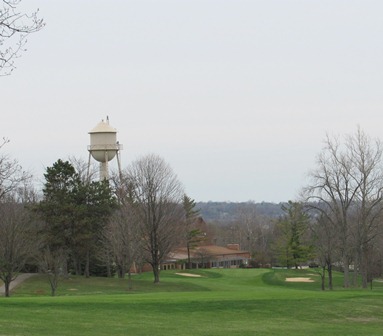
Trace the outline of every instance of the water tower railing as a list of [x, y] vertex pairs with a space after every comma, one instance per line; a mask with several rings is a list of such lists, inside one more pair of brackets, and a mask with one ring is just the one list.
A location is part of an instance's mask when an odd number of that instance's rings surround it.
[[88, 151], [95, 151], [116, 150], [121, 150], [123, 149], [123, 145], [121, 144], [99, 144], [97, 145], [88, 145]]

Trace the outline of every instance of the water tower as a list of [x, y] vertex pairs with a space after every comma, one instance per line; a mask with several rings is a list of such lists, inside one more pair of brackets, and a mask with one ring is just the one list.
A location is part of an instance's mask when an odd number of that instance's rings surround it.
[[119, 151], [122, 150], [122, 145], [117, 141], [116, 136], [117, 132], [115, 128], [111, 127], [109, 124], [109, 119], [107, 116], [106, 121], [103, 120], [99, 123], [89, 132], [90, 136], [90, 144], [88, 147], [89, 154], [88, 169], [88, 179], [89, 175], [90, 161], [92, 156], [96, 161], [100, 162], [100, 180], [107, 179], [109, 178], [108, 168], [108, 164], [116, 155], [117, 159], [119, 172], [121, 171], [120, 159], [120, 155]]

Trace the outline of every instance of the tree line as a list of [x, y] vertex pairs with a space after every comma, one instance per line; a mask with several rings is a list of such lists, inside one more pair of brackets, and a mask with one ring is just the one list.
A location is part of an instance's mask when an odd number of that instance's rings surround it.
[[149, 263], [153, 271], [154, 283], [160, 282], [160, 264], [174, 247], [180, 244], [186, 244], [190, 223], [197, 214], [194, 210], [195, 202], [187, 196], [170, 166], [159, 156], [152, 154], [138, 159], [119, 174], [115, 174], [109, 181], [99, 181], [86, 178], [81, 172], [79, 161], [64, 161], [60, 159], [46, 169], [45, 180], [41, 197], [34, 191], [31, 184], [32, 176], [24, 172], [15, 160], [3, 155], [0, 161], [0, 259], [0, 278], [5, 283], [6, 295], [9, 296], [9, 285], [21, 270], [32, 268], [46, 274], [54, 296], [59, 278], [71, 274], [88, 276], [95, 275], [113, 276], [116, 272], [121, 279], [130, 273], [133, 265], [139, 269], [145, 263]]
[[344, 287], [357, 286], [360, 278], [362, 287], [366, 288], [373, 278], [382, 275], [383, 267], [383, 247], [382, 243], [383, 217], [383, 179], [382, 142], [369, 136], [359, 128], [355, 132], [341, 137], [327, 135], [324, 141], [324, 145], [317, 157], [315, 168], [309, 171], [307, 184], [303, 187], [300, 197], [296, 200], [279, 205], [282, 212], [278, 217], [266, 215], [263, 210], [258, 211], [258, 205], [251, 202], [236, 205], [235, 215], [231, 213], [231, 221], [215, 220], [213, 227], [221, 234], [217, 240], [219, 244], [228, 243], [233, 237], [246, 250], [250, 251], [255, 263], [262, 266], [277, 265], [285, 267], [296, 267], [303, 264], [319, 265], [322, 278], [322, 288], [325, 288], [325, 280], [327, 276], [327, 286], [332, 289], [332, 270], [337, 269], [344, 273]]
[[[138, 158], [119, 174], [115, 174], [107, 181], [99, 181], [84, 174], [86, 164], [73, 158], [67, 161], [59, 160], [46, 169], [41, 196], [34, 190], [31, 174], [22, 170], [17, 161], [6, 155], [0, 155], [0, 275], [9, 296], [9, 284], [21, 270], [37, 269], [47, 275], [54, 296], [60, 277], [72, 274], [88, 276], [95, 275], [130, 277], [131, 269], [140, 270], [146, 262], [151, 265], [155, 284], [159, 282], [161, 264], [174, 247], [185, 246], [188, 253], [187, 267], [191, 264], [191, 251], [201, 242], [202, 232], [193, 225], [200, 215], [196, 202], [186, 195], [180, 182], [171, 167], [161, 158], [153, 154]], [[275, 216], [258, 210], [258, 205], [252, 202], [237, 204], [233, 220], [209, 220], [209, 241], [222, 246], [236, 242], [251, 254], [250, 267], [299, 267], [312, 264], [322, 277], [322, 288], [332, 288], [332, 273], [334, 269], [344, 272], [344, 287], [356, 286], [360, 277], [365, 288], [374, 277], [381, 276], [383, 267], [382, 228], [383, 204], [382, 200], [383, 180], [382, 143], [377, 139], [372, 139], [359, 128], [355, 133], [342, 138], [326, 136], [322, 151], [318, 154], [315, 168], [309, 174], [309, 182], [303, 187], [300, 199], [280, 204], [281, 215]]]

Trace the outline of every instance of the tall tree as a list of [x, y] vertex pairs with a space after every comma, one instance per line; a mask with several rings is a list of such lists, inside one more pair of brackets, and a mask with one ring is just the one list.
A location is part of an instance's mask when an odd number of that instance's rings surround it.
[[317, 168], [310, 173], [311, 183], [305, 188], [307, 204], [316, 211], [318, 211], [326, 218], [326, 222], [331, 223], [333, 235], [337, 237], [337, 247], [343, 264], [344, 274], [344, 287], [349, 287], [350, 283], [349, 272], [350, 263], [354, 262], [354, 269], [362, 269], [363, 286], [367, 286], [367, 258], [370, 245], [377, 235], [380, 229], [380, 219], [383, 213], [382, 200], [383, 194], [382, 145], [379, 139], [371, 140], [359, 127], [355, 133], [345, 137], [344, 142], [337, 138], [326, 137], [325, 146], [317, 159]]
[[85, 277], [90, 277], [90, 264], [91, 256], [95, 256], [98, 249], [98, 243], [102, 235], [104, 229], [116, 205], [116, 199], [107, 179], [102, 181], [81, 182], [79, 187], [76, 191], [75, 198], [76, 209], [75, 218], [78, 228], [76, 234], [72, 239], [73, 243], [73, 252], [78, 258], [78, 265], [79, 269], [78, 273], [82, 273], [80, 268], [83, 267]]
[[77, 236], [78, 224], [76, 220], [76, 192], [79, 190], [80, 180], [73, 167], [68, 161], [63, 161], [60, 159], [51, 166], [47, 168], [44, 175], [45, 181], [43, 192], [43, 199], [39, 204], [37, 209], [46, 223], [44, 230], [45, 241], [49, 247], [50, 251], [63, 250], [66, 254], [73, 253], [74, 243], [73, 238]]
[[143, 157], [132, 163], [128, 168], [125, 174], [127, 180], [128, 190], [128, 201], [131, 207], [135, 220], [139, 227], [144, 247], [150, 257], [147, 261], [151, 264], [154, 276], [154, 283], [159, 283], [160, 279], [160, 269], [161, 263], [171, 250], [178, 243], [180, 234], [182, 233], [180, 224], [183, 219], [182, 199], [184, 194], [183, 189], [175, 174], [171, 168], [161, 157], [152, 154]]
[[252, 258], [255, 258], [256, 254], [257, 245], [257, 239], [259, 235], [259, 222], [256, 210], [255, 204], [251, 203], [244, 203], [246, 204], [241, 204], [237, 211], [237, 217], [236, 224], [238, 235], [238, 242], [242, 249], [249, 251]]
[[25, 51], [25, 45], [27, 42], [27, 36], [32, 33], [39, 31], [45, 25], [42, 19], [38, 18], [38, 10], [29, 14], [20, 12], [19, 7], [21, 0], [2, 0], [2, 4], [0, 7], [0, 75], [6, 75], [11, 73], [15, 69], [14, 59], [20, 56], [21, 52]]
[[[333, 288], [333, 264], [337, 257], [338, 236], [334, 233], [333, 226], [333, 222], [328, 219], [328, 217], [323, 215], [324, 212], [312, 211], [312, 216], [310, 223], [310, 228], [312, 233], [315, 252], [315, 256], [321, 268], [319, 272], [322, 280], [321, 286], [323, 291], [325, 288], [326, 271], [328, 275], [328, 287], [331, 291]], [[308, 208], [312, 210], [312, 206]], [[322, 206], [326, 206], [323, 203]]]
[[193, 227], [193, 225], [199, 215], [199, 211], [195, 209], [196, 205], [196, 202], [185, 194], [183, 198], [183, 207], [185, 215], [184, 224], [185, 222], [185, 236], [188, 260], [187, 268], [191, 268], [191, 250], [204, 240], [203, 232], [199, 228]]
[[34, 218], [24, 204], [20, 204], [12, 197], [7, 196], [7, 200], [3, 200], [0, 204], [0, 279], [5, 283], [5, 296], [9, 297], [10, 293], [9, 286], [28, 261], [31, 261], [37, 250], [38, 243], [36, 233], [36, 224]]
[[132, 288], [131, 271], [137, 267], [135, 263], [139, 257], [144, 255], [145, 253], [142, 247], [142, 240], [139, 234], [138, 226], [136, 224], [135, 219], [128, 203], [124, 203], [113, 213], [104, 232], [104, 251], [110, 250], [109, 257], [113, 262], [117, 270], [117, 274], [119, 278], [125, 278], [127, 272], [128, 276], [128, 284], [130, 289]]
[[241, 249], [249, 251], [254, 265], [265, 265], [271, 263], [271, 250], [270, 245], [272, 244], [273, 236], [272, 234], [274, 229], [275, 222], [272, 218], [258, 214], [257, 205], [252, 202], [247, 202], [238, 205], [236, 223], [238, 238], [238, 242], [240, 243]]
[[303, 205], [300, 203], [289, 201], [287, 205], [282, 207], [286, 214], [279, 222], [277, 226], [279, 230], [279, 241], [277, 245], [277, 249], [279, 252], [280, 260], [284, 262], [287, 267], [293, 266], [297, 269], [300, 264], [307, 261], [311, 255], [312, 246], [307, 238], [309, 219], [307, 215], [303, 210]]
[[356, 188], [359, 186], [353, 186], [353, 168], [351, 159], [348, 152], [345, 151], [338, 138], [332, 138], [327, 135], [325, 141], [325, 145], [317, 160], [317, 168], [310, 173], [311, 183], [305, 189], [307, 204], [315, 210], [321, 212], [328, 222], [332, 223], [333, 233], [339, 238], [338, 243], [338, 249], [344, 268], [344, 287], [349, 287], [349, 267], [352, 257], [352, 250], [350, 226], [350, 212], [355, 200]]
[[81, 274], [90, 275], [89, 266], [91, 254], [95, 252], [97, 241], [115, 204], [113, 193], [107, 181], [95, 182], [88, 183], [81, 180], [71, 163], [59, 159], [52, 167], [48, 167], [45, 176], [46, 181], [43, 190], [44, 196], [37, 209], [42, 216], [46, 223], [44, 230], [45, 239], [47, 246], [51, 252], [60, 251], [69, 256], [74, 270], [76, 274]]
[[103, 250], [104, 260], [109, 263], [111, 260], [117, 269], [118, 277], [123, 278], [128, 272], [129, 288], [131, 288], [131, 270], [136, 267], [136, 263], [138, 259], [143, 257], [144, 253], [142, 246], [142, 241], [139, 226], [137, 223], [131, 207], [129, 195], [129, 181], [125, 174], [113, 173], [111, 180], [115, 191], [118, 208], [110, 218], [103, 235]]
[[353, 177], [356, 188], [356, 199], [354, 213], [354, 227], [352, 230], [355, 243], [355, 256], [354, 261], [357, 266], [356, 270], [360, 270], [362, 277], [362, 286], [366, 289], [369, 276], [368, 268], [370, 251], [377, 236], [383, 232], [381, 222], [383, 218], [383, 162], [382, 158], [383, 152], [383, 143], [378, 139], [372, 139], [365, 134], [359, 127], [355, 134], [347, 136], [346, 141], [354, 169]]
[[[15, 279], [17, 272], [21, 270], [27, 261], [31, 259], [37, 242], [36, 236], [34, 234], [35, 225], [34, 219], [26, 207], [33, 194], [30, 184], [32, 177], [29, 173], [24, 171], [17, 161], [6, 155], [0, 155], [0, 279], [2, 279], [5, 285], [5, 295], [9, 297], [9, 284]], [[0, 149], [10, 141], [4, 139], [0, 145]]]

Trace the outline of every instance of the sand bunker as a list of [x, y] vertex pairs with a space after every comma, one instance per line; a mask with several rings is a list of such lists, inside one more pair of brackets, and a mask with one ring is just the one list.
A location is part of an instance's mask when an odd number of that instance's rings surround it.
[[310, 278], [300, 277], [296, 277], [292, 278], [286, 278], [285, 282], [313, 282], [315, 281]]
[[178, 275], [190, 277], [201, 277], [201, 275], [186, 273], [175, 273]]

